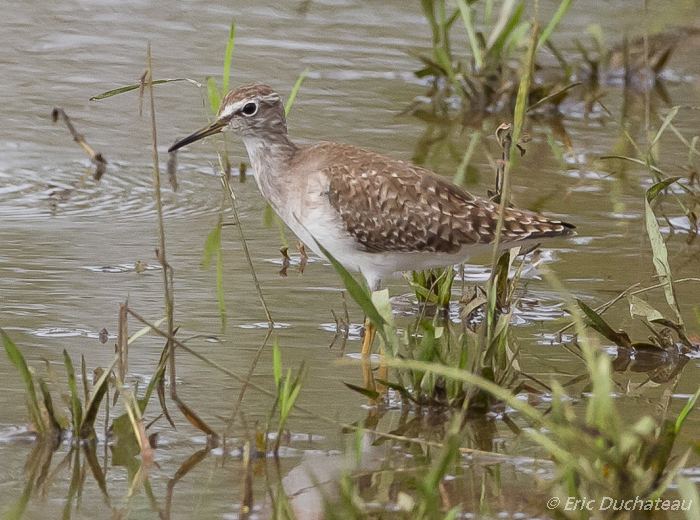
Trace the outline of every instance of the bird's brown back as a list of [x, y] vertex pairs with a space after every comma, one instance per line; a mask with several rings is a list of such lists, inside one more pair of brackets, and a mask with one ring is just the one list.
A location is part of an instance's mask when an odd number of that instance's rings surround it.
[[[462, 247], [477, 244], [491, 244], [495, 239], [499, 209], [498, 205], [474, 196], [434, 173], [405, 161], [397, 160], [352, 146], [336, 143], [319, 143], [310, 150], [316, 157], [324, 157], [319, 166], [329, 178], [328, 197], [331, 205], [340, 215], [347, 231], [354, 237], [360, 249], [370, 252], [430, 252], [457, 253]], [[574, 225], [545, 218], [529, 211], [506, 208], [501, 239], [503, 243], [569, 235], [573, 233]]]

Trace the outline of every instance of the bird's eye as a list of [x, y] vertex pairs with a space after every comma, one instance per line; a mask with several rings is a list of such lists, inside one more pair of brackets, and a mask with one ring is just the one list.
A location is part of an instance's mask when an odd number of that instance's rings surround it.
[[243, 108], [242, 109], [242, 113], [246, 116], [252, 116], [256, 114], [258, 109], [258, 107], [257, 103], [253, 102], [248, 102], [250, 103], [245, 104]]

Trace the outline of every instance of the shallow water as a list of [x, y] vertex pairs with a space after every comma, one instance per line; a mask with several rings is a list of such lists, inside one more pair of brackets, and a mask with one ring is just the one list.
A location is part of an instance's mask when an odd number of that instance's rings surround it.
[[[165, 313], [160, 270], [135, 271], [136, 263], [156, 267], [157, 228], [153, 195], [149, 116], [140, 117], [136, 92], [90, 103], [90, 96], [137, 81], [145, 69], [146, 43], [151, 42], [156, 78], [188, 77], [203, 83], [207, 76], [219, 77], [231, 19], [237, 23], [231, 86], [265, 81], [285, 97], [304, 68], [310, 71], [288, 118], [291, 135], [300, 142], [333, 139], [410, 160], [425, 126], [412, 117], [397, 117], [426, 87], [411, 74], [419, 65], [406, 51], [427, 51], [431, 37], [418, 3], [344, 1], [304, 3], [239, 2], [233, 7], [203, 2], [21, 2], [3, 14], [3, 88], [0, 93], [0, 281], [0, 323], [38, 372], [46, 359], [60, 376], [65, 348], [76, 363], [83, 354], [89, 369], [111, 363], [119, 303], [125, 302], [152, 322]], [[635, 283], [651, 281], [655, 274], [644, 229], [643, 194], [652, 183], [643, 170], [630, 165], [625, 172], [613, 171], [599, 156], [613, 153], [621, 138], [618, 126], [598, 111], [585, 118], [583, 102], [570, 101], [563, 106], [563, 121], [575, 150], [558, 157], [548, 143], [549, 126], [541, 121], [529, 130], [533, 139], [512, 183], [516, 205], [528, 208], [544, 199], [543, 211], [576, 224], [579, 235], [546, 244], [544, 259], [568, 290], [594, 307]], [[285, 367], [309, 367], [299, 404], [313, 412], [294, 415], [289, 426], [295, 435], [279, 470], [284, 477], [315, 450], [338, 450], [348, 441], [337, 425], [363, 419], [365, 399], [342, 386], [341, 381], [361, 382], [358, 367], [343, 362], [339, 343], [329, 350], [336, 329], [331, 310], [343, 314], [342, 282], [331, 266], [316, 258], [301, 276], [293, 266], [281, 278], [278, 228], [264, 226], [265, 205], [251, 177], [244, 183], [232, 182], [255, 269], [271, 314], [278, 325], [272, 337], [279, 343]], [[245, 377], [267, 333], [266, 321], [235, 227], [225, 228], [222, 236], [227, 313], [227, 330], [221, 331], [215, 269], [201, 269], [204, 240], [216, 224], [222, 199], [213, 144], [206, 140], [179, 153], [179, 190], [163, 189], [168, 260], [175, 274], [175, 315], [180, 337], [198, 336], [187, 344], [223, 367]], [[522, 347], [522, 371], [548, 381], [555, 373], [579, 374], [584, 367], [564, 349], [551, 343], [564, 300], [534, 270], [527, 277], [527, 294], [535, 303], [521, 313], [516, 331]], [[234, 518], [240, 501], [241, 465], [214, 453], [174, 488], [171, 518]], [[242, 385], [185, 354], [178, 354], [179, 395], [218, 432], [233, 409]], [[638, 2], [581, 2], [573, 6], [554, 40], [568, 57], [577, 57], [574, 39], [584, 40], [588, 24], [600, 23], [611, 47], [625, 30], [638, 31], [644, 14]], [[206, 91], [183, 81], [156, 87], [159, 151], [164, 178], [167, 145], [207, 123]], [[171, 407], [177, 431], [160, 419], [152, 429], [161, 434], [150, 482], [162, 506], [168, 480], [189, 456], [202, 447], [202, 437]], [[680, 48], [672, 60], [666, 86], [674, 104], [698, 106], [700, 69], [694, 50]], [[25, 391], [19, 375], [4, 355], [0, 355], [0, 433], [26, 423]], [[21, 495], [25, 482], [22, 470], [32, 445], [0, 441], [0, 514]], [[89, 161], [61, 123], [51, 126], [51, 108], [62, 107], [88, 142], [110, 162], [99, 183], [88, 175]], [[155, 369], [163, 342], [148, 335], [130, 353], [129, 381], [144, 386]], [[156, 517], [146, 496], [127, 499], [127, 471], [114, 467], [107, 473], [112, 508], [126, 503], [132, 517]], [[682, 231], [667, 241], [675, 278], [698, 276], [698, 240], [687, 246]], [[246, 428], [238, 417], [233, 433], [237, 447], [258, 421], [264, 425], [272, 398], [248, 389], [242, 405]], [[59, 473], [48, 496], [31, 500], [24, 518], [56, 517], [65, 503], [70, 472]], [[686, 2], [650, 6], [652, 26], [700, 23], [700, 17]], [[681, 174], [688, 150], [668, 132], [661, 140], [659, 165], [671, 175]], [[626, 401], [620, 412], [628, 419], [644, 415], [668, 387], [651, 385]], [[482, 177], [468, 189], [481, 196], [492, 186], [488, 155], [499, 155], [492, 138], [473, 160]], [[88, 476], [88, 487], [73, 518], [102, 518], [103, 498]], [[676, 412], [697, 388], [698, 364], [692, 359], [674, 390]], [[252, 381], [273, 390], [271, 348], [263, 350]], [[697, 112], [682, 109], [673, 124], [689, 141], [697, 132]], [[346, 296], [352, 325], [346, 353], [358, 352], [361, 311]], [[677, 294], [689, 321], [697, 302], [697, 286], [680, 285]], [[432, 154], [426, 166], [451, 176], [457, 165], [447, 154]], [[633, 326], [624, 304], [610, 312], [610, 322], [624, 328]], [[617, 116], [621, 110], [621, 93], [612, 86], [604, 101]], [[233, 163], [247, 160], [242, 144], [231, 138], [227, 146]], [[700, 420], [691, 415], [684, 435], [697, 440]], [[468, 271], [467, 283], [484, 280], [487, 270], [476, 266]], [[409, 293], [408, 285], [400, 279], [388, 283], [393, 295]], [[678, 206], [669, 199], [663, 206], [672, 218], [681, 216]], [[534, 470], [525, 463], [513, 470], [514, 481]], [[266, 483], [256, 480], [255, 487], [262, 506]], [[548, 20], [556, 5], [542, 5], [541, 19]], [[96, 338], [103, 327], [112, 335], [105, 345]], [[644, 381], [644, 376], [624, 374], [618, 381]], [[663, 309], [663, 295], [657, 292], [649, 301]], [[382, 427], [389, 431], [397, 417], [388, 414]], [[467, 131], [455, 141], [464, 150], [469, 139]], [[157, 402], [151, 403], [149, 421], [157, 415]], [[535, 455], [534, 447], [525, 445], [521, 454]], [[643, 129], [643, 110], [635, 113]], [[506, 428], [496, 436], [510, 439]], [[140, 327], [130, 321], [131, 334]]]

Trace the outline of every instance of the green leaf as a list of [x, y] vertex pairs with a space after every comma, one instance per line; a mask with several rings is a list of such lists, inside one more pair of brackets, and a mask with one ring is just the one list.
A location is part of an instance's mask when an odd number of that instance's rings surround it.
[[210, 77], [207, 80], [207, 90], [208, 98], [212, 112], [216, 115], [218, 112], [221, 100], [221, 95], [215, 82], [214, 78]]
[[112, 375], [114, 368], [119, 361], [118, 354], [107, 369], [103, 371], [100, 377], [94, 386], [92, 394], [85, 408], [85, 412], [80, 430], [80, 438], [89, 438], [94, 431], [94, 424], [103, 398], [109, 387], [109, 377]]
[[477, 130], [473, 132], [467, 149], [457, 169], [457, 171], [453, 179], [453, 183], [458, 186], [463, 186], [467, 177], [467, 173], [473, 153], [475, 152], [476, 146], [481, 142], [481, 132]]
[[[646, 198], [647, 202], [651, 203], [655, 199], [658, 194], [672, 184], [676, 182], [682, 178], [680, 177], [672, 177], [663, 180], [657, 183], [648, 189], [646, 193]], [[644, 163], [640, 161], [641, 164], [645, 164]]]
[[213, 230], [209, 234], [206, 240], [202, 254], [201, 266], [203, 270], [209, 269], [214, 255], [220, 250], [221, 222], [222, 224], [221, 217]]
[[346, 387], [354, 391], [359, 393], [364, 396], [376, 401], [381, 397], [379, 392], [355, 385], [347, 382], [342, 382]]
[[381, 343], [384, 350], [392, 355], [398, 355], [399, 347], [398, 338], [395, 332], [396, 330], [391, 304], [389, 300], [389, 293], [388, 288], [380, 291], [371, 292], [371, 301], [381, 316], [384, 321], [382, 326], [383, 331], [379, 330]]
[[573, 3], [574, 0], [563, 0], [560, 4], [556, 12], [550, 21], [548, 25], [542, 33], [537, 44], [537, 52], [541, 47], [549, 38], [554, 30]]
[[486, 47], [492, 60], [499, 61], [501, 51], [506, 41], [515, 27], [519, 24], [520, 19], [525, 8], [525, 2], [519, 3], [512, 15], [508, 17], [515, 3], [515, 0], [506, 0], [503, 4], [498, 21], [490, 35]]
[[[535, 47], [535, 38], [537, 33], [533, 30], [529, 47], [523, 67], [523, 71], [518, 91], [514, 113], [512, 138], [513, 146], [511, 147], [509, 160], [513, 165], [520, 153], [517, 145], [522, 130], [528, 99], [529, 89], [532, 79], [532, 74], [536, 52]], [[507, 202], [504, 199], [503, 203]]]
[[[151, 332], [151, 326], [145, 326], [132, 335], [128, 340], [129, 345], [133, 344], [139, 338], [146, 335]], [[154, 326], [158, 327], [165, 322], [167, 318], [163, 317], [155, 322]]]
[[65, 365], [68, 378], [68, 382], [71, 394], [71, 403], [72, 419], [74, 430], [73, 434], [78, 437], [82, 421], [82, 404], [78, 395], [75, 373], [72, 361], [67, 351], [64, 348], [63, 352]]
[[675, 433], [678, 434], [685, 420], [688, 415], [694, 408], [697, 401], [700, 396], [700, 386], [698, 389], [688, 401], [679, 415], [676, 421], [675, 426]]
[[4, 330], [0, 329], [0, 333], [3, 345], [10, 360], [19, 371], [27, 389], [28, 399], [28, 407], [31, 421], [33, 422], [39, 434], [43, 436], [46, 432], [46, 426], [43, 420], [39, 403], [32, 375], [22, 354]]
[[53, 401], [48, 386], [44, 380], [40, 378], [39, 383], [40, 390], [43, 396], [44, 406], [47, 412], [48, 418], [54, 431], [59, 432], [63, 429], [60, 424], [57, 418], [53, 405]]
[[481, 70], [483, 66], [483, 54], [478, 41], [472, 17], [472, 9], [466, 4], [465, 0], [457, 0], [457, 4], [463, 21], [464, 22], [474, 59], [476, 69]]
[[225, 53], [225, 59], [223, 68], [222, 87], [222, 92], [224, 96], [228, 92], [228, 88], [232, 55], [234, 47], [235, 31], [235, 21], [232, 21], [230, 29], [229, 39], [228, 40]]
[[576, 299], [577, 304], [581, 308], [588, 319], [588, 323], [591, 327], [616, 345], [626, 347], [631, 347], [631, 342], [629, 336], [624, 331], [620, 332], [615, 331], [592, 309], [586, 305], [583, 301]]
[[226, 320], [227, 316], [226, 311], [225, 297], [223, 279], [223, 257], [221, 249], [220, 247], [217, 251], [217, 276], [216, 280], [217, 286], [217, 296], [222, 325], [222, 332], [224, 332], [226, 328]]
[[562, 95], [569, 90], [578, 86], [584, 85], [582, 82], [574, 82], [565, 86], [558, 90], [553, 92], [542, 98], [535, 103], [529, 106], [527, 110], [528, 113], [538, 107], [547, 102], [551, 99]]
[[87, 369], [86, 362], [84, 354], [81, 354], [81, 375], [83, 390], [83, 400], [87, 403], [89, 396], [89, 385], [87, 375]]
[[288, 116], [289, 112], [297, 94], [304, 80], [309, 72], [308, 67], [299, 77], [296, 82], [290, 94], [285, 107], [285, 116]]
[[222, 218], [220, 214], [217, 224], [207, 237], [202, 254], [202, 259], [201, 263], [202, 269], [208, 269], [211, 265], [212, 260], [214, 255], [216, 255], [216, 264], [217, 274], [216, 278], [217, 290], [217, 296], [222, 324], [222, 332], [226, 327], [226, 311], [225, 296], [223, 280], [223, 256], [221, 248], [221, 236]]
[[655, 146], [658, 141], [665, 130], [677, 114], [680, 107], [675, 105], [669, 112], [663, 122], [661, 126], [654, 137], [649, 147], [651, 150]]
[[282, 376], [281, 354], [278, 345], [277, 340], [275, 340], [273, 347], [273, 370], [275, 385], [279, 390]]
[[384, 335], [384, 330], [385, 321], [376, 308], [373, 303], [370, 296], [347, 271], [322, 245], [315, 241], [316, 244], [320, 249], [322, 253], [331, 263], [339, 274], [349, 294], [361, 308], [373, 323], [386, 343], [388, 343], [387, 339]]
[[683, 319], [676, 299], [666, 245], [660, 231], [659, 224], [650, 204], [657, 195], [664, 189], [678, 180], [678, 176], [661, 181], [649, 188], [646, 193], [645, 204], [645, 217], [647, 233], [652, 247], [652, 260], [661, 283], [664, 284], [664, 293], [668, 304], [674, 310], [679, 324], [683, 326]]

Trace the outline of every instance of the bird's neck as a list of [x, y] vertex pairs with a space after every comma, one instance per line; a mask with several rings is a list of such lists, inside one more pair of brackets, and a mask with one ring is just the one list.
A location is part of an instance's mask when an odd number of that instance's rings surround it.
[[260, 192], [270, 205], [278, 212], [281, 208], [277, 208], [279, 201], [285, 199], [287, 194], [280, 190], [286, 190], [288, 183], [280, 182], [280, 178], [285, 176], [289, 171], [289, 167], [299, 148], [285, 135], [277, 135], [273, 138], [243, 137], [243, 141], [248, 153], [250, 161]]
[[256, 137], [243, 137], [243, 141], [256, 176], [277, 176], [286, 170], [298, 148], [288, 137], [285, 133], [284, 135], [269, 136], [264, 138]]
[[266, 116], [257, 123], [252, 123], [243, 131], [241, 136], [248, 153], [251, 164], [257, 177], [271, 176], [276, 177], [285, 171], [299, 148], [288, 138], [286, 119], [283, 106], [279, 102]]

